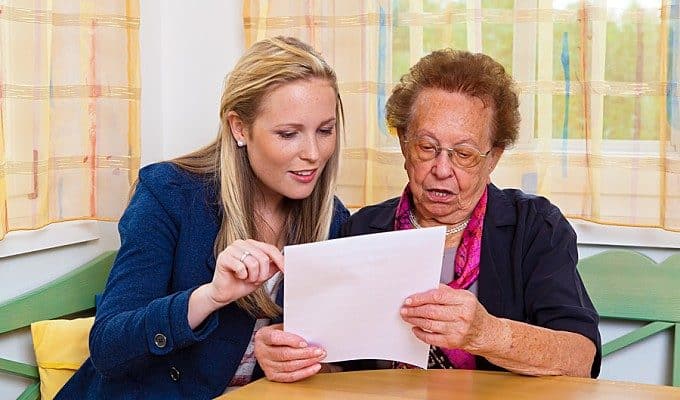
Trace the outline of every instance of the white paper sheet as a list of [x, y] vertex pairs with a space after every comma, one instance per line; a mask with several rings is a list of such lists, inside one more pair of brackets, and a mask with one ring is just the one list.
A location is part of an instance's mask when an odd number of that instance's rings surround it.
[[321, 346], [327, 351], [326, 362], [360, 359], [379, 359], [400, 361], [426, 368], [429, 346], [415, 337], [411, 330], [411, 326], [402, 320], [399, 312], [405, 298], [413, 294], [436, 288], [440, 280], [445, 234], [445, 227], [435, 227], [374, 234], [285, 247], [284, 329], [305, 338], [309, 343]]

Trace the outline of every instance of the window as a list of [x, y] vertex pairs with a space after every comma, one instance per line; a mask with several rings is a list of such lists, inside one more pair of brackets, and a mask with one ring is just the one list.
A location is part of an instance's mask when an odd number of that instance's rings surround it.
[[139, 163], [139, 104], [140, 98], [138, 30], [139, 20], [138, 2], [125, 0], [64, 2], [0, 0], [0, 241], [8, 231], [40, 228], [55, 222], [78, 220], [116, 220], [126, 204], [131, 183], [135, 181]]
[[449, 47], [487, 53], [506, 66], [518, 83], [522, 121], [519, 143], [505, 153], [492, 178], [496, 184], [546, 196], [573, 220], [596, 222], [604, 225], [658, 228], [668, 232], [680, 231], [680, 104], [677, 85], [680, 72], [680, 5], [677, 1], [593, 0], [376, 0], [364, 2], [280, 2], [244, 0], [244, 21], [247, 45], [266, 36], [295, 35], [319, 48], [337, 72], [347, 115], [347, 133], [339, 189], [342, 199], [355, 208], [400, 194], [406, 180], [396, 139], [387, 133], [384, 124], [384, 104], [397, 78], [422, 56], [435, 49]]

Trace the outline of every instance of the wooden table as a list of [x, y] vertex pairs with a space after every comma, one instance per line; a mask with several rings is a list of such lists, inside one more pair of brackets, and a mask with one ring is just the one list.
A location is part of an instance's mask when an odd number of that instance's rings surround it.
[[320, 374], [303, 381], [289, 384], [272, 382], [262, 379], [217, 398], [221, 400], [256, 399], [303, 399], [343, 400], [360, 399], [375, 400], [424, 399], [524, 399], [529, 400], [590, 399], [633, 399], [640, 400], [663, 399], [680, 399], [680, 388], [580, 378], [558, 377], [531, 377], [499, 372], [456, 370], [380, 370], [324, 374]]

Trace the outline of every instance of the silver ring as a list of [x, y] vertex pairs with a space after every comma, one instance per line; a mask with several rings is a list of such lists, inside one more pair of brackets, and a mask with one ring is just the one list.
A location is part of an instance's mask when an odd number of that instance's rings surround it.
[[239, 260], [239, 261], [243, 263], [246, 258], [252, 254], [248, 251], [244, 251], [242, 255]]

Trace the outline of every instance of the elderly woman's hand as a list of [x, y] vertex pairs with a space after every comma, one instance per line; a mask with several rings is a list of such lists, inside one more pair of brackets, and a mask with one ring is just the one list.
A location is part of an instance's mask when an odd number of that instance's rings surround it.
[[479, 302], [474, 294], [466, 290], [453, 289], [445, 285], [441, 285], [436, 289], [413, 295], [406, 299], [401, 310], [403, 320], [414, 326], [413, 332], [420, 340], [431, 345], [447, 348], [457, 348], [471, 352], [475, 352], [487, 345], [490, 336], [492, 337], [496, 318], [489, 314]]
[[255, 356], [267, 378], [272, 381], [283, 382], [293, 382], [301, 380], [321, 372], [327, 372], [329, 366], [325, 367], [320, 362], [326, 355], [324, 350], [315, 346], [309, 346], [304, 339], [296, 335], [282, 330], [283, 324], [276, 324], [259, 329], [255, 336]]

